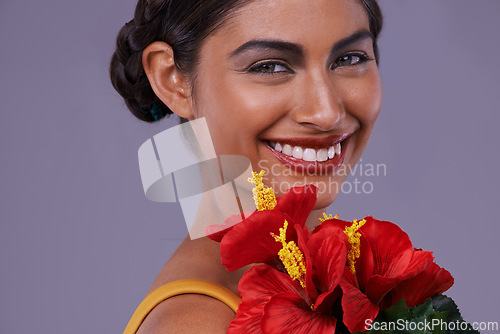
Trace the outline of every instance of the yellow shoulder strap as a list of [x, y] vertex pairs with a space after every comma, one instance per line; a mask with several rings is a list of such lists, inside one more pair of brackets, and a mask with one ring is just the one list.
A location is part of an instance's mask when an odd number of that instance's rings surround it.
[[163, 301], [171, 297], [183, 294], [197, 294], [206, 295], [217, 299], [225, 304], [229, 307], [236, 313], [238, 307], [241, 302], [241, 297], [230, 290], [218, 284], [207, 281], [195, 279], [184, 279], [173, 281], [161, 286], [152, 292], [140, 303], [129, 322], [123, 334], [135, 334], [143, 321], [153, 308]]

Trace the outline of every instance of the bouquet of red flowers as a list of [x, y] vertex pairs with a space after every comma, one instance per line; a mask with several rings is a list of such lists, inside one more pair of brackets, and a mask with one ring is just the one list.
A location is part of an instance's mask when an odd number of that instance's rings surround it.
[[242, 300], [235, 318], [230, 325], [228, 333], [350, 333], [367, 331], [375, 333], [477, 333], [462, 319], [454, 301], [441, 294], [453, 285], [454, 280], [450, 273], [436, 264], [431, 252], [414, 248], [407, 234], [394, 224], [369, 217], [351, 222], [325, 215], [320, 224], [311, 233], [304, 223], [316, 203], [316, 188], [312, 185], [290, 189], [279, 201], [274, 196], [272, 189], [263, 187], [261, 174], [254, 173], [254, 196], [259, 210], [243, 221], [222, 231], [208, 235], [214, 240], [221, 242], [221, 260], [228, 270], [235, 270], [250, 264], [257, 264], [245, 273], [239, 283], [239, 290]]

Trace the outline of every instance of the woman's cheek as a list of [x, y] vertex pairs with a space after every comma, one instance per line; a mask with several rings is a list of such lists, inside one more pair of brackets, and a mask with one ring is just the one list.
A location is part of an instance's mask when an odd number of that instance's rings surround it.
[[259, 141], [259, 135], [274, 124], [283, 114], [283, 102], [287, 98], [281, 94], [277, 94], [276, 90], [258, 89], [249, 85], [242, 85], [241, 83], [228, 81], [224, 86], [219, 85], [216, 94], [207, 91], [205, 95], [201, 90], [197, 96], [197, 103], [202, 111], [197, 116], [206, 118], [217, 154], [242, 154], [247, 156], [251, 159], [255, 152], [256, 145]]
[[370, 75], [369, 77], [355, 79], [351, 79], [348, 84], [343, 84], [342, 87], [344, 99], [343, 100], [343, 104], [348, 117], [354, 117], [359, 123], [360, 127], [360, 131], [371, 130], [377, 118], [380, 111], [382, 98], [381, 86], [380, 81], [377, 76]]
[[366, 77], [361, 80], [356, 90], [352, 91], [356, 93], [352, 98], [352, 103], [356, 105], [355, 109], [362, 124], [366, 126], [373, 127], [381, 108], [382, 98], [382, 88], [378, 68], [375, 68], [367, 73], [366, 72]]
[[243, 87], [234, 86], [234, 102], [231, 107], [233, 110], [231, 117], [234, 123], [240, 125], [240, 135], [245, 136], [247, 141], [258, 141], [263, 133], [264, 133], [282, 119], [290, 108], [289, 92], [283, 89], [276, 87], [262, 87], [256, 84], [252, 85], [248, 84]]

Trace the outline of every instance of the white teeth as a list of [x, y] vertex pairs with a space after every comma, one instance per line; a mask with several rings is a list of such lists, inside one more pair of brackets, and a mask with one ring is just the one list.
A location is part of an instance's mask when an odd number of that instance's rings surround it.
[[303, 155], [302, 159], [306, 161], [316, 161], [317, 159], [317, 155], [315, 150], [310, 148], [306, 148], [303, 153]]
[[277, 151], [287, 155], [299, 159], [306, 161], [313, 162], [323, 162], [333, 158], [337, 155], [341, 155], [341, 145], [342, 144], [338, 143], [328, 148], [322, 148], [317, 150], [310, 148], [303, 148], [299, 146], [294, 147], [288, 144], [282, 144], [278, 142], [269, 141], [269, 145]]
[[[316, 160], [320, 162], [327, 161], [328, 159], [328, 150], [323, 148], [318, 151], [316, 155]], [[304, 159], [305, 161], [305, 158]]]
[[274, 148], [276, 151], [281, 152], [282, 152], [283, 149], [280, 143], [277, 143]]
[[298, 159], [302, 159], [303, 157], [303, 151], [302, 147], [298, 146], [295, 146], [293, 149], [293, 157]]
[[335, 156], [335, 150], [334, 146], [330, 146], [332, 147], [329, 147], [328, 152], [328, 158], [331, 159]]
[[335, 146], [335, 154], [340, 155], [341, 153], [341, 144], [339, 143], [338, 142]]
[[292, 156], [293, 150], [293, 149], [290, 145], [286, 144], [283, 146], [282, 153], [283, 153], [289, 156]]

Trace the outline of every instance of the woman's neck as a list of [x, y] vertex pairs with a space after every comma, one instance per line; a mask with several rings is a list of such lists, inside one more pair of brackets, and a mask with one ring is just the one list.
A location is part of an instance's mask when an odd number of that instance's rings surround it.
[[325, 211], [324, 207], [323, 209], [312, 210], [306, 221], [306, 226], [311, 230], [312, 230], [317, 226], [320, 224], [319, 218], [323, 218], [323, 214]]

